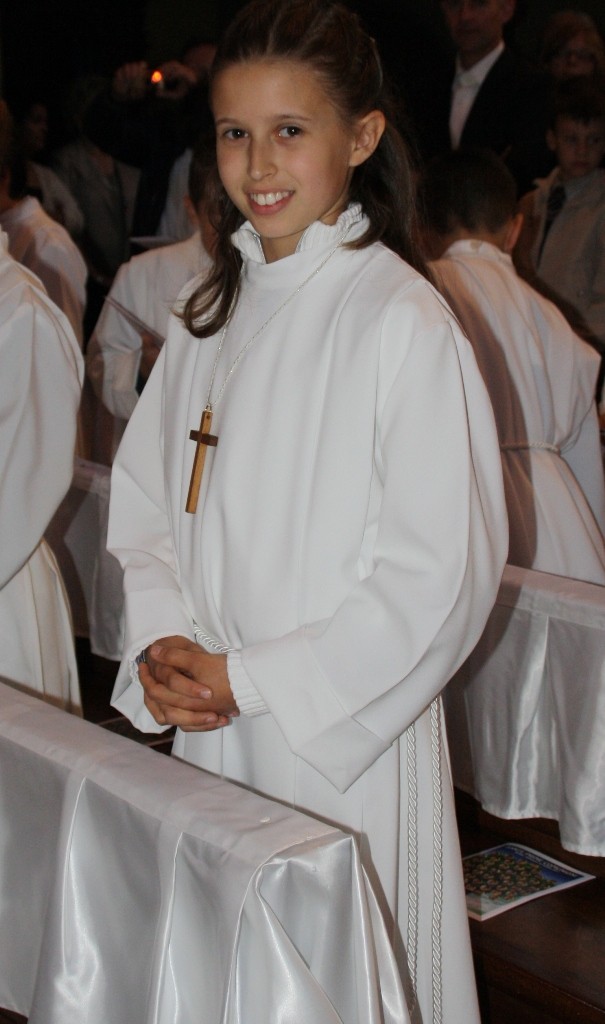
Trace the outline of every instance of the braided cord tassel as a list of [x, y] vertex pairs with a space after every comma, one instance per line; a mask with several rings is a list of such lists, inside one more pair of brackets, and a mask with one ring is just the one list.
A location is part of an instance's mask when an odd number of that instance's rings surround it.
[[228, 654], [235, 649], [222, 643], [206, 633], [194, 622], [193, 624], [195, 636], [197, 643], [211, 652]]
[[443, 1015], [442, 997], [443, 993], [442, 966], [442, 927], [443, 905], [443, 801], [441, 768], [442, 752], [441, 713], [441, 700], [438, 696], [432, 703], [430, 709], [433, 798], [433, 877], [434, 881], [432, 919], [432, 978], [433, 1000], [433, 1024], [442, 1024]]
[[409, 1009], [412, 1016], [417, 1000], [418, 923], [419, 886], [418, 873], [418, 801], [416, 739], [415, 722], [406, 730], [408, 793], [407, 828], [408, 842], [408, 906], [407, 929], [407, 958], [414, 1003]]

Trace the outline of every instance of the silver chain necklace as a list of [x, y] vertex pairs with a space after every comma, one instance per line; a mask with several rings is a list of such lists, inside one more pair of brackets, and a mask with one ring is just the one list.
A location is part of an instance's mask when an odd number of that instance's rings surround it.
[[209, 446], [216, 447], [218, 443], [218, 437], [210, 433], [213, 413], [222, 398], [228, 383], [232, 377], [244, 356], [253, 344], [269, 325], [289, 304], [321, 271], [342, 244], [350, 228], [350, 224], [332, 248], [316, 267], [264, 322], [240, 350], [230, 367], [213, 403], [211, 399], [219, 360], [235, 306], [235, 301], [231, 306], [218, 344], [210, 379], [205, 408], [202, 414], [199, 430], [190, 430], [189, 439], [196, 441], [196, 449], [185, 511], [192, 513], [196, 512], [206, 452]]
[[215, 400], [211, 403], [211, 396], [214, 385], [219, 360], [228, 328], [233, 314], [233, 306], [231, 309], [221, 335], [215, 358], [207, 395], [206, 408], [211, 410], [216, 409], [223, 395], [228, 382], [234, 373], [243, 357], [259, 336], [269, 325], [325, 266], [343, 242], [348, 231], [348, 227], [338, 241], [325, 257], [303, 281], [265, 321], [243, 347], [238, 354], [227, 373]]

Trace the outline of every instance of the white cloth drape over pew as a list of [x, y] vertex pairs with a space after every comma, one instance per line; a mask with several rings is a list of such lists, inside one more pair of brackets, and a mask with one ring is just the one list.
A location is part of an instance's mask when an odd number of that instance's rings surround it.
[[94, 726], [0, 684], [0, 1005], [29, 1016], [29, 1024], [268, 1024], [276, 1020], [295, 1024], [407, 1024], [409, 1020], [390, 947], [372, 891], [363, 873], [353, 838], [323, 823]]
[[446, 688], [445, 705], [454, 781], [458, 787], [472, 794], [488, 812], [503, 818], [545, 817], [558, 820], [563, 847], [585, 855], [605, 856], [605, 587], [508, 565], [505, 570], [498, 598], [478, 647]]

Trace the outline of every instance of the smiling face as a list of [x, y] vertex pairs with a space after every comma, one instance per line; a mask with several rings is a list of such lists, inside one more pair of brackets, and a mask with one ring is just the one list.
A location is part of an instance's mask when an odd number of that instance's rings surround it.
[[346, 207], [353, 168], [364, 161], [377, 145], [385, 122], [380, 112], [373, 112], [351, 126], [346, 125], [327, 95], [317, 74], [307, 66], [298, 62], [256, 60], [228, 66], [218, 73], [212, 87], [212, 105], [216, 124], [218, 169], [224, 187], [231, 200], [260, 235], [266, 260], [270, 262], [293, 253], [303, 232], [316, 220], [332, 225]]

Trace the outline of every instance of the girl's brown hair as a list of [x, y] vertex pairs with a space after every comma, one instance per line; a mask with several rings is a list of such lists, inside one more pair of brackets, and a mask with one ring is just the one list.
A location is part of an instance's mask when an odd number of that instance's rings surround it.
[[[258, 60], [285, 60], [305, 64], [318, 75], [344, 123], [350, 124], [376, 108], [385, 114], [387, 125], [378, 147], [370, 158], [353, 171], [349, 200], [360, 203], [369, 221], [367, 232], [348, 246], [359, 249], [379, 240], [424, 274], [425, 268], [417, 241], [413, 170], [408, 147], [396, 127], [392, 104], [375, 43], [363, 29], [357, 16], [339, 3], [322, 0], [254, 0], [239, 12], [220, 43], [210, 76], [210, 94], [215, 79], [223, 70], [236, 64]], [[207, 181], [206, 196], [208, 216], [218, 235], [213, 271], [190, 297], [185, 305], [182, 316], [187, 329], [198, 338], [211, 336], [225, 324], [239, 291], [241, 255], [231, 242], [231, 236], [245, 220], [227, 195], [220, 181], [215, 163]]]

